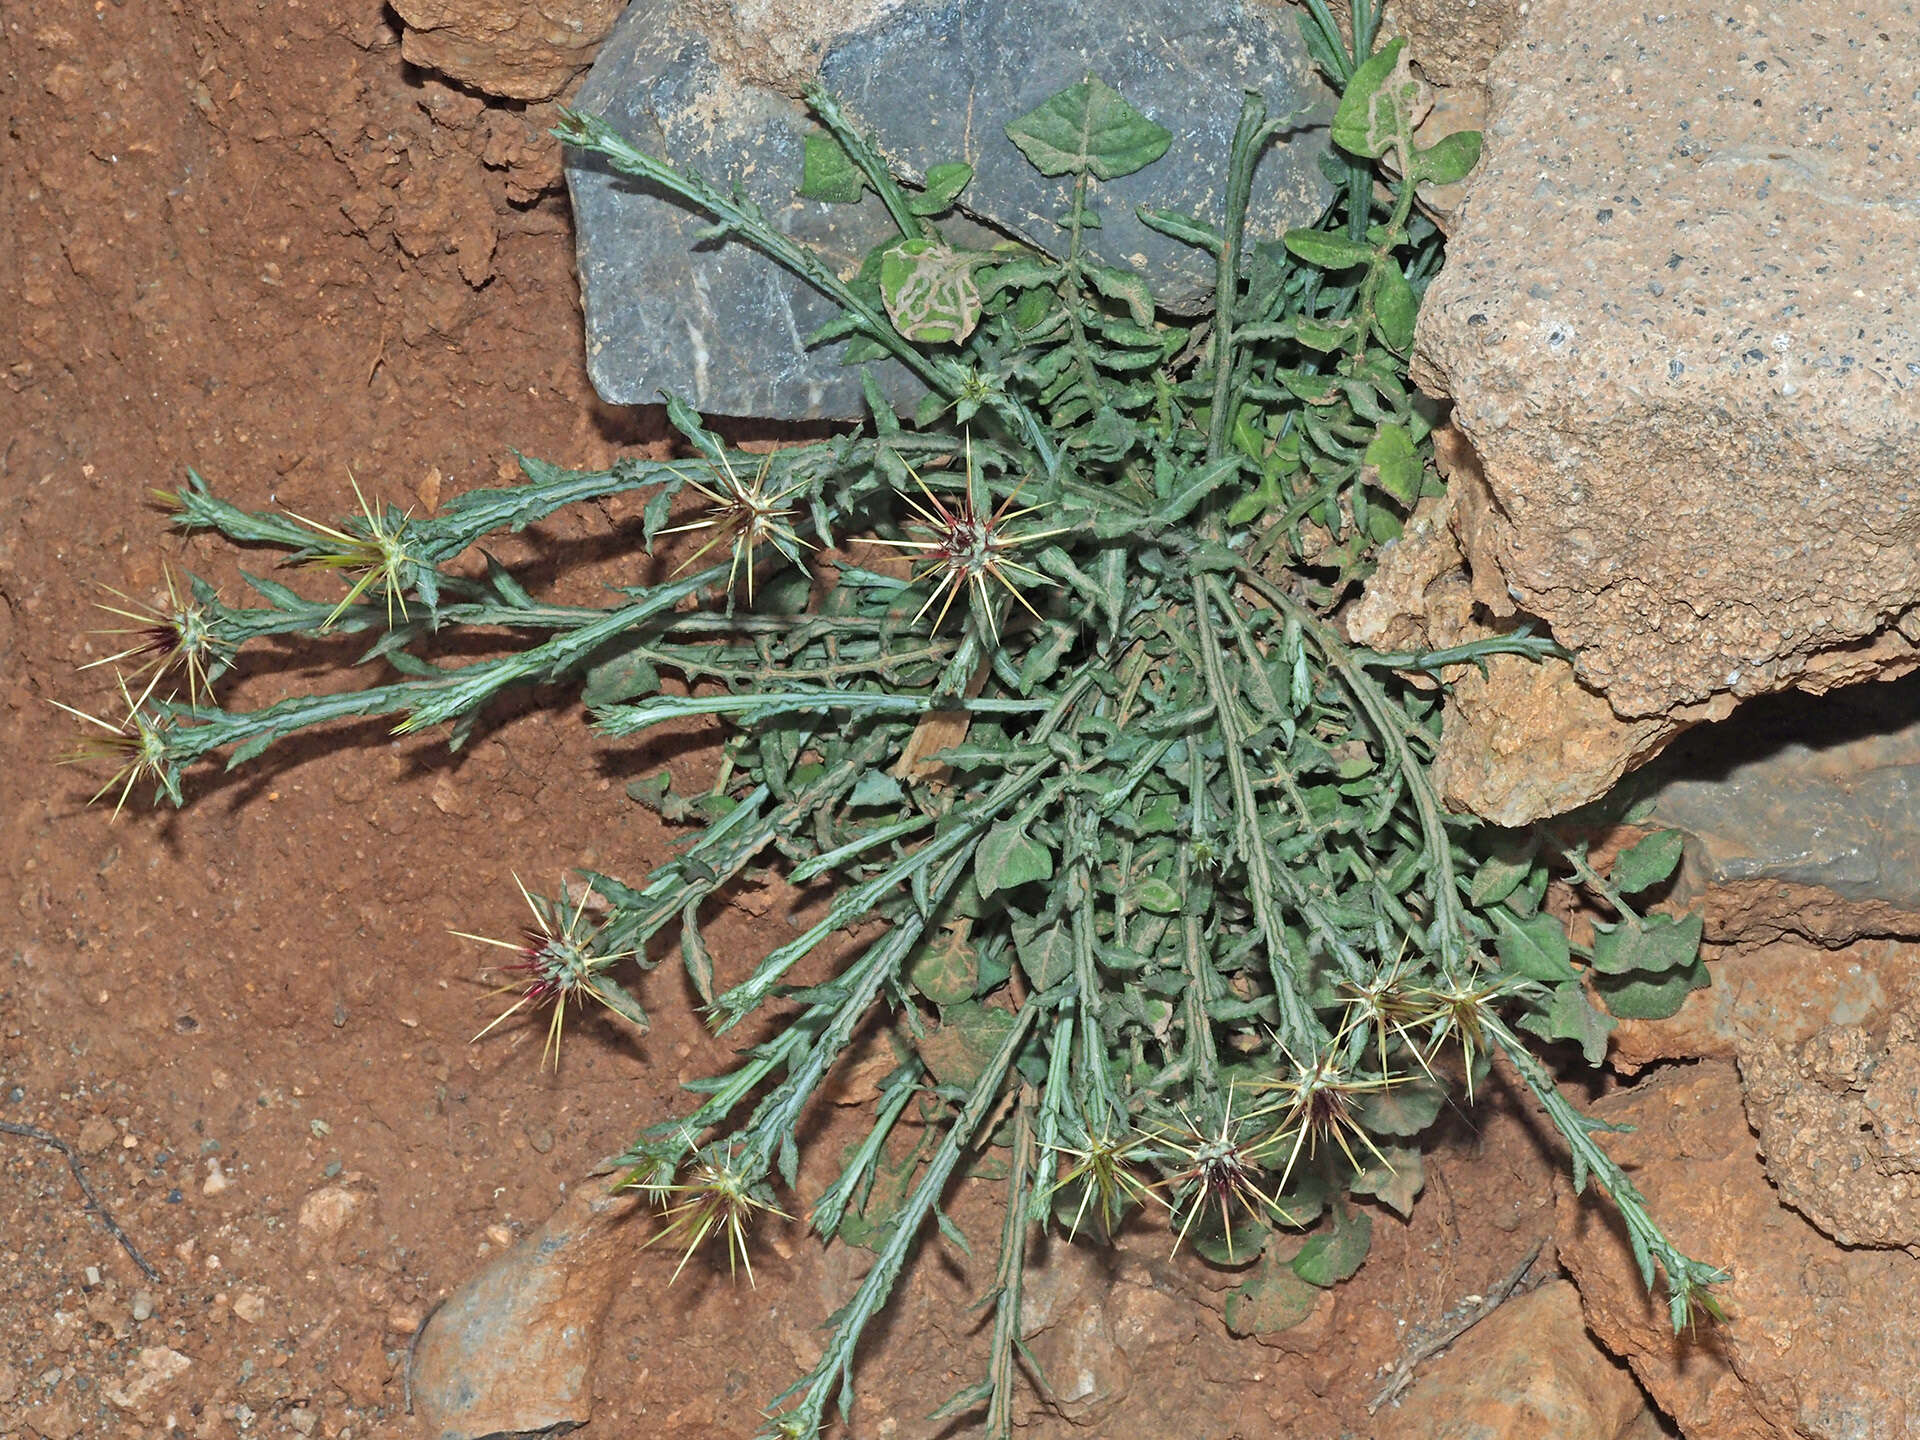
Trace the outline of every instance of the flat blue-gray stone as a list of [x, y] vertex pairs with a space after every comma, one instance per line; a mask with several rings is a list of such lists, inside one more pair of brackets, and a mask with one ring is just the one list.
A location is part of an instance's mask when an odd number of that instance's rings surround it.
[[[919, 177], [932, 165], [962, 159], [975, 168], [960, 218], [940, 222], [953, 244], [984, 248], [1006, 235], [1057, 252], [1071, 179], [1041, 177], [1006, 137], [1004, 126], [1091, 72], [1174, 136], [1166, 157], [1095, 190], [1102, 226], [1087, 236], [1099, 260], [1143, 274], [1168, 307], [1195, 311], [1211, 297], [1213, 259], [1147, 228], [1134, 213], [1142, 205], [1220, 220], [1228, 155], [1243, 90], [1259, 90], [1273, 116], [1298, 115], [1300, 125], [1265, 154], [1256, 173], [1248, 235], [1258, 240], [1318, 218], [1331, 192], [1319, 168], [1333, 98], [1310, 65], [1291, 10], [1250, 0], [907, 1], [869, 24], [831, 39], [821, 55], [820, 80], [903, 175]], [[842, 365], [842, 344], [808, 348], [805, 338], [837, 314], [830, 301], [740, 241], [700, 241], [707, 220], [668, 197], [576, 153], [567, 164], [577, 226], [589, 373], [600, 396], [614, 404], [646, 403], [671, 390], [708, 414], [850, 419], [864, 413], [858, 371]], [[797, 100], [738, 80], [674, 3], [635, 0], [605, 44], [576, 101], [639, 145], [728, 188], [737, 184], [786, 232], [822, 250], [843, 275], [895, 231], [875, 197], [844, 206], [799, 199], [804, 144], [813, 123]], [[873, 368], [890, 401], [907, 408], [923, 393], [909, 374], [887, 361]]]

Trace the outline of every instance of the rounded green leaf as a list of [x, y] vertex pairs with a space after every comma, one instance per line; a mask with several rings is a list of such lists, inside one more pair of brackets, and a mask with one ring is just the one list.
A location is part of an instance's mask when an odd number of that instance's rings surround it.
[[1546, 984], [1576, 978], [1577, 973], [1570, 963], [1567, 936], [1559, 920], [1550, 914], [1540, 913], [1521, 921], [1503, 906], [1490, 911], [1497, 930], [1496, 947], [1504, 972]]
[[1622, 895], [1633, 895], [1665, 880], [1673, 874], [1684, 853], [1685, 834], [1677, 829], [1666, 829], [1645, 837], [1620, 855], [1616, 860], [1608, 877], [1609, 883]]
[[1010, 889], [1029, 882], [1049, 878], [1053, 872], [1053, 854], [1014, 823], [1002, 822], [989, 830], [982, 838], [976, 851], [974, 873], [978, 890], [982, 898], [1000, 889]]
[[1136, 172], [1161, 157], [1171, 144], [1171, 133], [1139, 112], [1099, 78], [1093, 77], [1060, 91], [1032, 111], [1005, 127], [1008, 137], [1038, 170], [1047, 176], [1086, 173], [1105, 181]]
[[1414, 177], [1416, 181], [1438, 185], [1455, 183], [1469, 173], [1478, 162], [1482, 151], [1482, 134], [1477, 131], [1459, 131], [1444, 137], [1433, 145], [1415, 151]]

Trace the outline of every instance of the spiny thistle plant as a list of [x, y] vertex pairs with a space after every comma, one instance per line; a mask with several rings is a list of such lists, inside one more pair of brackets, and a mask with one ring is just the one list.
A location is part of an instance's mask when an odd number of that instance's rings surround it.
[[[1266, 240], [1245, 225], [1255, 162], [1291, 130], [1251, 94], [1239, 114], [1219, 214], [1142, 211], [1143, 221], [1210, 256], [1218, 280], [1210, 312], [1183, 318], [1084, 246], [1106, 181], [1152, 164], [1170, 135], [1092, 76], [1006, 126], [1008, 136], [1067, 196], [1054, 249], [956, 250], [938, 228], [971, 174], [951, 164], [908, 186], [823, 93], [805, 181], [815, 193], [876, 194], [901, 232], [850, 280], [771, 223], [754, 204], [642, 151], [591, 114], [566, 115], [562, 140], [713, 219], [713, 232], [754, 246], [835, 301], [852, 362], [897, 361], [928, 391], [911, 424], [899, 420], [869, 377], [869, 426], [766, 456], [735, 452], [680, 401], [667, 406], [690, 457], [579, 473], [523, 458], [524, 483], [462, 494], [431, 516], [373, 503], [334, 526], [232, 507], [196, 476], [165, 498], [176, 523], [341, 574], [345, 597], [315, 600], [250, 574], [260, 605], [230, 606], [196, 578], [192, 627], [163, 623], [199, 660], [184, 698], [121, 688], [122, 719], [91, 721], [122, 795], [145, 780], [179, 804], [187, 767], [222, 752], [237, 767], [283, 736], [347, 717], [387, 716], [401, 734], [443, 727], [458, 747], [508, 687], [572, 683], [609, 741], [705, 716], [728, 724], [718, 779], [700, 794], [675, 794], [664, 772], [631, 792], [689, 830], [672, 856], [637, 884], [583, 870], [605, 911], [585, 927], [581, 902], [540, 901], [511, 975], [530, 1009], [593, 997], [644, 1023], [615, 974], [659, 962], [655, 936], [676, 931], [687, 975], [718, 1034], [756, 1018], [761, 1038], [619, 1156], [620, 1183], [662, 1201], [667, 1241], [748, 1269], [753, 1220], [788, 1198], [821, 1236], [871, 1247], [874, 1263], [832, 1321], [819, 1362], [769, 1407], [769, 1434], [812, 1435], [852, 1397], [856, 1346], [918, 1247], [962, 1174], [999, 1175], [1007, 1188], [983, 1379], [941, 1408], [1005, 1440], [1019, 1368], [1021, 1275], [1042, 1225], [1093, 1244], [1147, 1215], [1210, 1261], [1259, 1265], [1234, 1302], [1251, 1314], [1265, 1275], [1335, 1285], [1365, 1256], [1370, 1201], [1406, 1213], [1421, 1185], [1421, 1145], [1452, 1096], [1467, 1104], [1498, 1053], [1567, 1138], [1578, 1184], [1594, 1177], [1623, 1216], [1643, 1272], [1685, 1324], [1721, 1273], [1675, 1249], [1522, 1032], [1602, 1057], [1613, 1014], [1667, 1014], [1700, 983], [1699, 926], [1635, 908], [1678, 864], [1678, 836], [1645, 839], [1610, 867], [1446, 813], [1428, 776], [1446, 674], [1495, 654], [1546, 655], [1552, 642], [1523, 628], [1441, 652], [1384, 655], [1349, 645], [1334, 618], [1416, 503], [1441, 491], [1405, 357], [1442, 238], [1415, 205], [1419, 186], [1460, 179], [1478, 158], [1477, 135], [1414, 143], [1418, 88], [1399, 41], [1374, 53], [1375, 8], [1356, 0], [1354, 47], [1311, 0], [1305, 34], [1340, 98], [1324, 163], [1339, 196], [1321, 223]], [[680, 572], [601, 607], [546, 603], [476, 546], [584, 500], [644, 491], [643, 536], [711, 532]], [[257, 638], [330, 632], [364, 634], [371, 682], [239, 711], [217, 702], [219, 675]], [[732, 885], [766, 866], [835, 886], [823, 915], [745, 970], [715, 966], [701, 924]], [[800, 1197], [800, 1124], [853, 1040], [877, 1030], [898, 1061], [871, 1101], [870, 1125], [821, 1194]], [[1587, 890], [1608, 912], [1592, 945], [1575, 945], [1543, 903], [1552, 872]], [[795, 967], [856, 925], [859, 949], [817, 984], [790, 984]], [[505, 654], [469, 660], [476, 631]], [[893, 568], [858, 559], [904, 549]]]

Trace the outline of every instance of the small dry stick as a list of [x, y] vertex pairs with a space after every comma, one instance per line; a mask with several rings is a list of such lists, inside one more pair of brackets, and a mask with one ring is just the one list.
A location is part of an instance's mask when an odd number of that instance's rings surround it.
[[1397, 1366], [1387, 1382], [1368, 1404], [1369, 1415], [1396, 1399], [1411, 1382], [1418, 1366], [1447, 1348], [1501, 1305], [1517, 1291], [1540, 1255], [1545, 1243], [1543, 1239], [1537, 1242], [1517, 1266], [1489, 1292], [1477, 1307], [1434, 1337], [1416, 1346]]
[[88, 1209], [92, 1211], [150, 1281], [156, 1284], [163, 1283], [161, 1275], [144, 1257], [106, 1208], [88, 1180], [73, 1148], [63, 1139], [38, 1127], [0, 1120], [0, 1132], [40, 1141], [57, 1149], [63, 1154], [86, 1200]]

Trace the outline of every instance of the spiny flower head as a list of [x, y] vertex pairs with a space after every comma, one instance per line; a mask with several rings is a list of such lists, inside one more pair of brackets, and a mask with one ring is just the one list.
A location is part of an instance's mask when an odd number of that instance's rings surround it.
[[1050, 1189], [1048, 1199], [1078, 1183], [1081, 1187], [1079, 1202], [1068, 1231], [1072, 1239], [1090, 1207], [1095, 1211], [1106, 1235], [1111, 1238], [1129, 1205], [1150, 1200], [1166, 1203], [1138, 1174], [1133, 1165], [1135, 1154], [1148, 1138], [1139, 1134], [1116, 1137], [1085, 1124], [1085, 1147], [1057, 1143], [1047, 1147], [1073, 1160]]
[[1300, 1155], [1313, 1155], [1325, 1142], [1335, 1143], [1355, 1170], [1363, 1169], [1350, 1142], [1356, 1140], [1382, 1163], [1388, 1163], [1360, 1124], [1360, 1107], [1364, 1096], [1389, 1089], [1393, 1081], [1387, 1076], [1357, 1076], [1342, 1064], [1330, 1046], [1303, 1063], [1286, 1055], [1287, 1072], [1259, 1083], [1259, 1089], [1275, 1093], [1280, 1099], [1256, 1113], [1264, 1116], [1278, 1111], [1281, 1117], [1259, 1148], [1270, 1154], [1287, 1148], [1280, 1186], [1284, 1193]]
[[162, 609], [149, 608], [113, 587], [104, 587], [132, 609], [100, 603], [96, 608], [131, 621], [133, 625], [100, 630], [93, 634], [134, 637], [134, 642], [122, 650], [79, 667], [84, 669], [139, 657], [140, 663], [133, 673], [134, 678], [151, 674], [138, 702], [147, 700], [162, 678], [177, 666], [185, 671], [190, 704], [199, 706], [211, 703], [210, 680], [233, 663], [234, 647], [217, 632], [218, 614], [199, 600], [190, 587], [183, 596], [170, 570], [163, 564], [167, 601]]
[[56, 701], [49, 702], [96, 729], [84, 732], [80, 740], [59, 762], [65, 764], [89, 764], [106, 760], [115, 766], [112, 776], [88, 800], [93, 804], [117, 784], [121, 787], [112, 816], [117, 819], [135, 783], [148, 776], [156, 785], [155, 800], [163, 793], [177, 806], [182, 803], [178, 764], [169, 741], [176, 723], [162, 704], [149, 704], [150, 690], [136, 700], [129, 691], [124, 676], [115, 675], [127, 715], [116, 724]]
[[712, 509], [695, 521], [661, 530], [660, 535], [709, 530], [715, 532], [675, 572], [684, 571], [719, 544], [728, 543], [732, 549], [727, 588], [730, 595], [738, 575], [744, 568], [749, 606], [753, 603], [755, 550], [762, 544], [769, 544], [790, 563], [799, 564], [801, 548], [813, 548], [796, 533], [789, 520], [794, 508], [789, 499], [806, 487], [804, 480], [776, 489], [768, 483], [774, 455], [768, 452], [751, 481], [742, 481], [724, 452], [720, 452], [720, 466], [709, 465], [712, 486], [686, 475], [686, 483], [712, 503]]
[[1176, 1236], [1175, 1249], [1183, 1242], [1200, 1213], [1217, 1205], [1224, 1237], [1232, 1247], [1232, 1201], [1257, 1222], [1264, 1212], [1279, 1213], [1271, 1197], [1261, 1188], [1258, 1148], [1239, 1139], [1241, 1126], [1232, 1116], [1232, 1094], [1230, 1089], [1218, 1124], [1208, 1128], [1183, 1115], [1180, 1129], [1162, 1129], [1152, 1137], [1186, 1162], [1160, 1183], [1172, 1198], [1166, 1201], [1170, 1211], [1184, 1208], [1185, 1214]]
[[564, 907], [532, 895], [515, 875], [515, 881], [534, 916], [534, 924], [524, 929], [518, 943], [452, 930], [458, 937], [512, 951], [516, 958], [494, 969], [509, 979], [492, 994], [518, 990], [519, 997], [472, 1038], [476, 1042], [523, 1008], [552, 1007], [541, 1067], [557, 1066], [567, 1006], [593, 999], [643, 1028], [648, 1024], [644, 1012], [606, 972], [620, 961], [634, 956], [634, 950], [600, 953], [594, 947], [597, 933], [581, 927], [588, 891], [583, 890], [570, 916]]
[[1449, 975], [1435, 985], [1423, 987], [1413, 993], [1419, 1009], [1414, 1022], [1427, 1027], [1429, 1049], [1436, 1050], [1450, 1038], [1460, 1045], [1466, 1068], [1467, 1101], [1472, 1102], [1476, 1057], [1487, 1049], [1486, 1022], [1495, 1004], [1515, 989], [1513, 983], [1506, 979], [1472, 981]]
[[710, 1239], [724, 1238], [731, 1274], [744, 1270], [751, 1284], [755, 1283], [747, 1240], [756, 1210], [790, 1219], [773, 1204], [761, 1171], [742, 1162], [740, 1156], [730, 1147], [712, 1144], [699, 1153], [677, 1182], [643, 1182], [636, 1187], [651, 1195], [661, 1207], [662, 1227], [645, 1243], [649, 1245], [671, 1238], [685, 1249], [671, 1279], [677, 1280], [694, 1253]]
[[1404, 1042], [1424, 1070], [1427, 1066], [1426, 1058], [1410, 1034], [1410, 1029], [1424, 1018], [1422, 992], [1407, 984], [1404, 952], [1365, 983], [1352, 980], [1343, 981], [1340, 987], [1347, 1013], [1335, 1046], [1356, 1030], [1372, 1030], [1376, 1042], [1380, 1074], [1389, 1072], [1388, 1053], [1389, 1035]]
[[396, 603], [404, 620], [407, 616], [404, 593], [413, 580], [415, 567], [424, 562], [409, 548], [412, 537], [407, 526], [412, 512], [401, 513], [390, 506], [375, 509], [350, 474], [349, 479], [362, 512], [353, 532], [341, 530], [296, 514], [292, 517], [317, 533], [315, 543], [286, 563], [300, 567], [336, 571], [353, 579], [348, 592], [323, 623], [321, 630], [329, 629], [345, 611], [372, 590], [384, 594], [390, 627]]
[[908, 468], [927, 503], [903, 496], [917, 517], [909, 523], [928, 537], [880, 542], [922, 552], [924, 559], [913, 581], [934, 580], [934, 587], [914, 619], [917, 623], [938, 600], [941, 604], [933, 629], [941, 626], [956, 596], [971, 588], [997, 641], [989, 579], [997, 582], [1037, 620], [1040, 616], [1014, 582], [1050, 583], [1044, 575], [1010, 558], [1017, 548], [1065, 532], [1061, 530], [1015, 532], [1011, 523], [1040, 510], [1038, 506], [1015, 509], [1021, 489], [1017, 487], [990, 512], [973, 495], [970, 441], [967, 491], [950, 505], [935, 494], [918, 473]]

